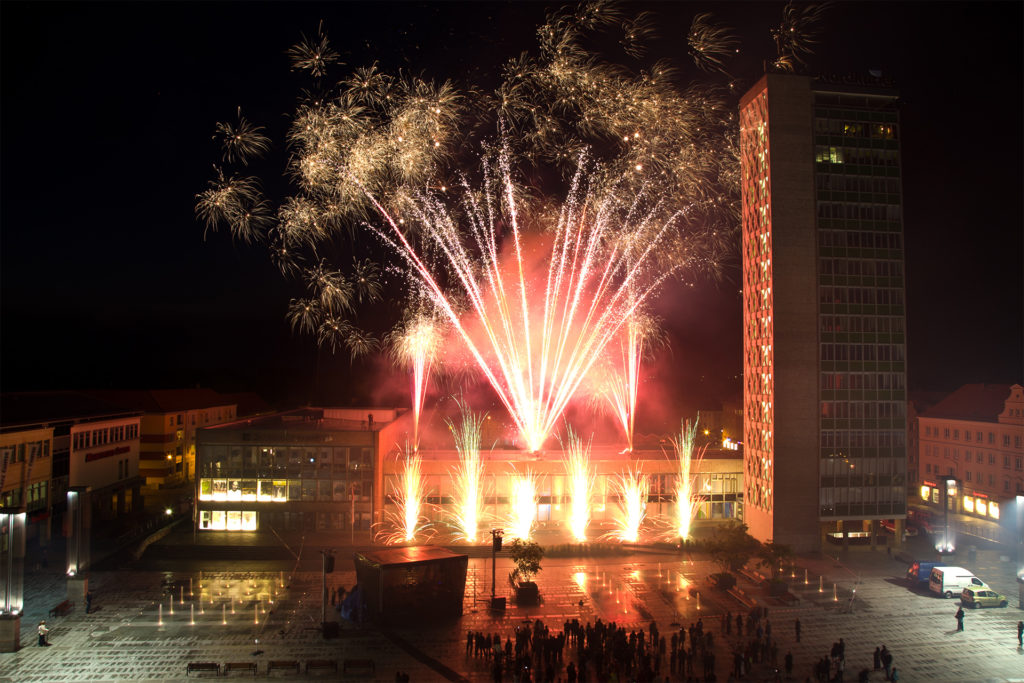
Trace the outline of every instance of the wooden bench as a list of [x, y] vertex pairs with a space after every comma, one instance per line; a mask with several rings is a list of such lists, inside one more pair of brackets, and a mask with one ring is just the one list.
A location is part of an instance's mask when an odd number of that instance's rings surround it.
[[369, 671], [375, 674], [375, 662], [371, 659], [345, 659], [343, 665], [343, 674], [347, 674], [351, 669], [361, 671]]
[[308, 675], [311, 671], [329, 671], [337, 674], [337, 660], [311, 660], [306, 663], [306, 672]]
[[75, 604], [73, 601], [65, 600], [49, 610], [49, 616], [54, 617], [61, 616], [65, 616], [74, 610]]
[[276, 670], [290, 670], [296, 674], [300, 674], [300, 665], [298, 661], [294, 660], [271, 660], [268, 665], [268, 676]]
[[187, 677], [193, 672], [213, 672], [214, 675], [220, 675], [220, 665], [213, 662], [190, 662], [187, 666]]
[[224, 675], [226, 676], [235, 671], [249, 671], [254, 678], [257, 675], [258, 665], [254, 662], [229, 662], [224, 664]]
[[728, 590], [727, 593], [737, 600], [746, 607], [751, 607], [756, 606], [757, 602], [738, 587], [735, 587]]

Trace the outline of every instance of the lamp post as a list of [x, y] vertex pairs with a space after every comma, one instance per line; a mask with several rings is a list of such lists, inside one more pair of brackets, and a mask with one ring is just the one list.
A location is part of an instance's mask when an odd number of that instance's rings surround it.
[[952, 552], [954, 547], [950, 540], [949, 518], [950, 496], [955, 499], [956, 493], [957, 479], [948, 477], [943, 480], [944, 527], [944, 536], [941, 548], [939, 549], [940, 554], [945, 553]]
[[503, 529], [491, 529], [492, 541], [492, 581], [491, 604], [493, 608], [495, 606], [496, 598], [496, 552], [500, 550], [502, 545]]

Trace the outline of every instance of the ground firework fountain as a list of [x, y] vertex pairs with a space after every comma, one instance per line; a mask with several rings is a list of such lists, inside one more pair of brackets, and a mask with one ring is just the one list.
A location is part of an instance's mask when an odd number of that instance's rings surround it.
[[590, 502], [595, 479], [595, 475], [590, 463], [590, 443], [584, 445], [581, 438], [569, 428], [564, 446], [563, 458], [571, 501], [569, 515], [569, 529], [573, 539], [581, 543], [586, 541], [586, 531], [590, 521]]
[[453, 525], [458, 536], [471, 543], [478, 543], [478, 527], [483, 518], [483, 465], [480, 454], [481, 431], [485, 415], [472, 413], [464, 403], [459, 403], [462, 415], [461, 423], [457, 425], [449, 422], [459, 456], [459, 463], [451, 473], [454, 495]]
[[679, 438], [673, 438], [672, 442], [677, 458], [679, 467], [676, 485], [675, 523], [674, 536], [683, 539], [689, 539], [692, 521], [703, 498], [697, 489], [696, 477], [693, 473], [694, 459], [699, 464], [707, 447], [696, 449], [697, 421], [692, 424], [687, 420], [682, 423]]
[[536, 519], [537, 505], [537, 477], [528, 469], [524, 473], [516, 472], [510, 475], [510, 513], [506, 528], [506, 534], [525, 541], [529, 539]]
[[635, 543], [639, 541], [641, 527], [646, 516], [650, 479], [638, 469], [618, 475], [612, 482], [613, 489], [618, 498], [617, 513], [615, 520], [616, 528], [610, 534], [611, 538], [627, 543]]
[[424, 531], [428, 522], [421, 512], [421, 508], [426, 497], [426, 485], [421, 475], [421, 457], [408, 451], [404, 456], [403, 469], [399, 476], [399, 485], [393, 488], [392, 498], [397, 508], [396, 512], [386, 511], [387, 524], [389, 528], [379, 535], [386, 544], [407, 543], [415, 541], [418, 534]]

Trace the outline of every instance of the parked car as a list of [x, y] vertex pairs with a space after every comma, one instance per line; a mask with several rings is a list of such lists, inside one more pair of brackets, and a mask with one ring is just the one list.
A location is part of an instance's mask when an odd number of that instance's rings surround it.
[[1006, 596], [990, 589], [964, 588], [961, 595], [961, 604], [966, 607], [978, 608], [979, 607], [1005, 607], [1009, 604]]

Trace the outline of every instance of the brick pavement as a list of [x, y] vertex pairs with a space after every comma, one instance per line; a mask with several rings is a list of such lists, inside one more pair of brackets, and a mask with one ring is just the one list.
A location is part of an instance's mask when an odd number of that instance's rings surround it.
[[[263, 678], [271, 659], [295, 660], [373, 658], [377, 675], [354, 673], [346, 679], [392, 681], [396, 671], [409, 672], [411, 681], [492, 680], [485, 661], [465, 657], [465, 630], [502, 633], [503, 639], [528, 620], [541, 618], [556, 632], [567, 619], [614, 621], [628, 629], [645, 628], [652, 618], [666, 635], [672, 623], [688, 624], [700, 616], [715, 634], [718, 679], [726, 681], [737, 636], [723, 636], [720, 615], [742, 609], [731, 597], [706, 589], [706, 576], [717, 569], [709, 562], [655, 554], [640, 554], [627, 557], [576, 559], [546, 558], [538, 581], [544, 601], [533, 609], [512, 605], [501, 615], [489, 612], [490, 560], [471, 558], [463, 618], [427, 628], [400, 628], [390, 632], [344, 626], [338, 639], [324, 640], [316, 629], [320, 618], [320, 573], [300, 571], [281, 589], [279, 571], [231, 571], [214, 561], [217, 572], [204, 571], [201, 585], [198, 571], [112, 570], [91, 572], [96, 612], [85, 616], [81, 606], [69, 616], [50, 620], [52, 648], [35, 647], [35, 625], [64, 594], [64, 578], [54, 571], [34, 569], [27, 573], [21, 652], [0, 654], [0, 680], [20, 681], [186, 680], [186, 664], [193, 661], [255, 661]], [[802, 571], [798, 571], [795, 590], [801, 603], [786, 608], [746, 582], [740, 585], [767, 607], [782, 656], [791, 649], [800, 681], [809, 674], [811, 665], [841, 636], [846, 641], [848, 681], [871, 662], [873, 648], [884, 643], [893, 652], [904, 681], [1024, 681], [1024, 653], [1017, 651], [1015, 625], [1024, 613], [1014, 607], [968, 613], [965, 633], [954, 633], [956, 601], [911, 593], [901, 581], [904, 565], [878, 556], [851, 554], [840, 562], [826, 558], [800, 560], [809, 569], [808, 586], [802, 587]], [[330, 576], [331, 584], [351, 587], [355, 578], [349, 562], [338, 562], [341, 569]], [[498, 595], [504, 594], [509, 562], [500, 558], [496, 572]], [[183, 587], [191, 577], [195, 595], [182, 600], [181, 589], [163, 583], [178, 580]], [[803, 642], [795, 644], [792, 625], [797, 616], [803, 624]], [[858, 590], [853, 612], [845, 611], [853, 587]], [[762, 665], [754, 680], [766, 680], [771, 673]], [[992, 557], [981, 556], [978, 563], [993, 562]], [[817, 591], [819, 573], [825, 590]], [[833, 581], [839, 600], [832, 600]]]

